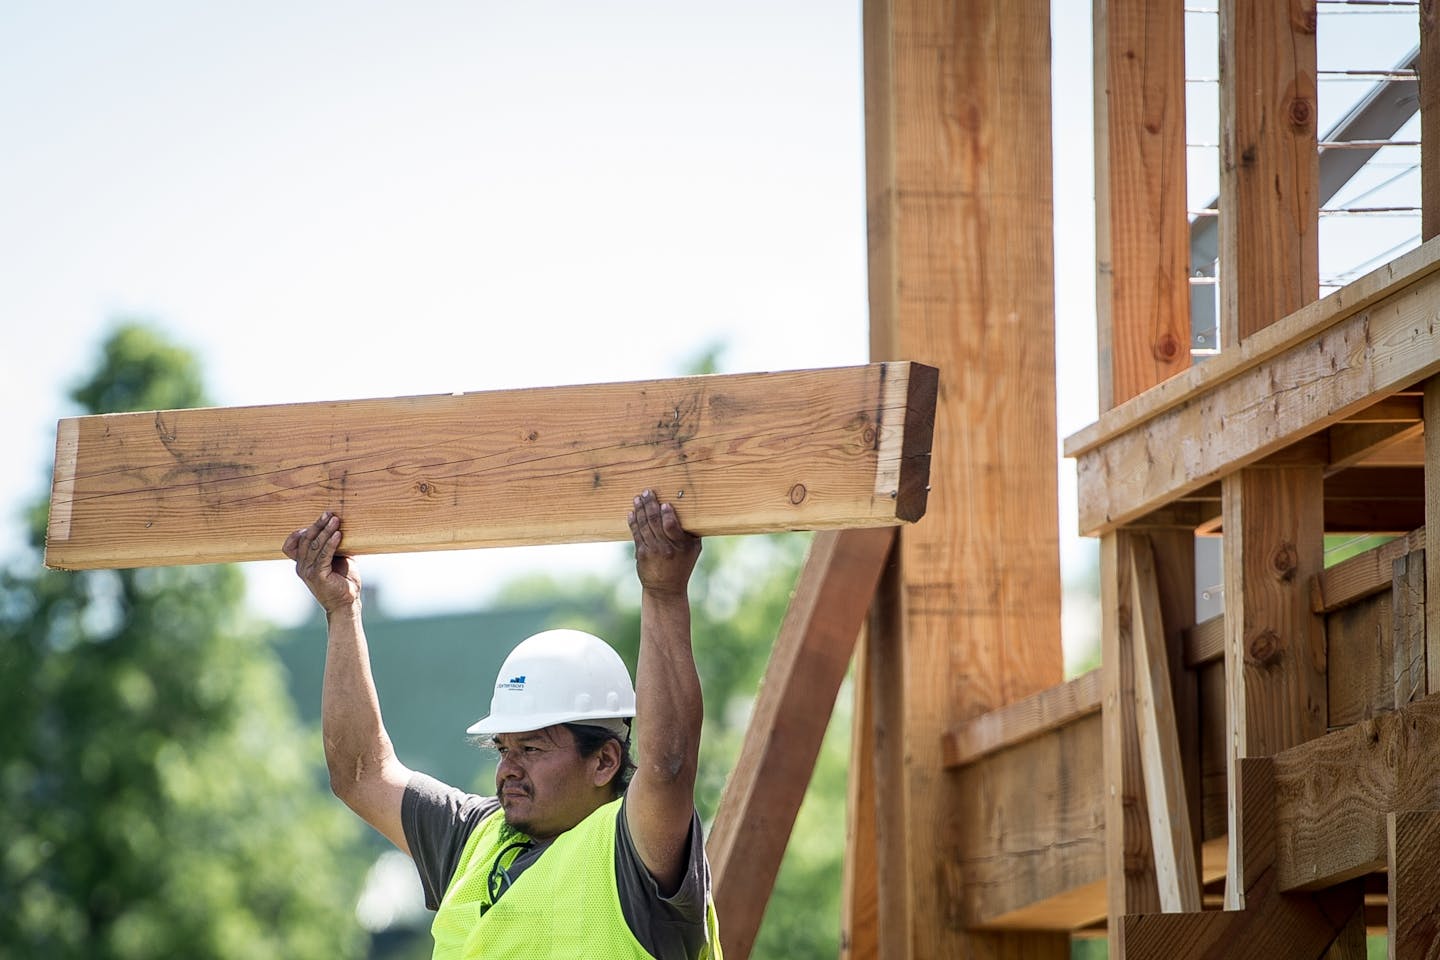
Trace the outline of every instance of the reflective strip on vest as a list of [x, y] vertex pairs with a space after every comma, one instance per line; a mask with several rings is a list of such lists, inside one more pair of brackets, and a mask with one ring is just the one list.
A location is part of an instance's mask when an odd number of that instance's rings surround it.
[[[489, 880], [495, 861], [513, 841], [525, 838], [505, 829], [501, 810], [489, 816], [470, 836], [432, 924], [435, 960], [467, 960], [499, 958], [510, 960], [545, 960], [580, 957], [655, 960], [636, 939], [625, 920], [620, 904], [614, 869], [617, 821], [621, 800], [601, 806], [578, 825], [557, 837], [538, 859], [521, 873], [495, 904], [490, 901]], [[710, 944], [701, 956], [721, 960], [713, 905], [706, 903]]]

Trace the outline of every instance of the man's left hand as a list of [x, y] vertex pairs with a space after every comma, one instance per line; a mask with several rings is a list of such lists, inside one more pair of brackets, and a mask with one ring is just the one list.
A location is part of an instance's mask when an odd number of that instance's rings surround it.
[[700, 539], [684, 530], [671, 503], [661, 503], [652, 490], [647, 490], [635, 498], [634, 505], [627, 518], [635, 546], [637, 574], [643, 589], [656, 593], [686, 595], [690, 577], [702, 548]]

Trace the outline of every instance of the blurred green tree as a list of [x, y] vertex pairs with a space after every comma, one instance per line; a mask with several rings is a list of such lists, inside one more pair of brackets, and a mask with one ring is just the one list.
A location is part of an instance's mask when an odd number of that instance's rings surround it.
[[[0, 957], [119, 958], [174, 956], [213, 958], [331, 958], [361, 955], [365, 944], [353, 910], [365, 864], [355, 856], [358, 827], [325, 788], [319, 738], [300, 729], [264, 631], [244, 618], [242, 574], [232, 565], [66, 573], [40, 569], [46, 503], [31, 510], [32, 554], [0, 571], [0, 696], [6, 727], [0, 749]], [[126, 322], [107, 337], [97, 370], [70, 394], [85, 414], [196, 406], [206, 403], [196, 357], [142, 325]]]

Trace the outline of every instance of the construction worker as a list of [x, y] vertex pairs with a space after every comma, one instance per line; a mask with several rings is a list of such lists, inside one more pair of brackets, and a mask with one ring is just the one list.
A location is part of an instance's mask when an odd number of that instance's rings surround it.
[[[354, 561], [341, 554], [341, 518], [330, 511], [288, 537], [282, 549], [328, 616], [328, 644], [322, 694], [322, 730], [332, 789], [351, 809], [415, 860], [429, 908], [434, 910], [435, 957], [719, 958], [720, 950], [699, 821], [693, 801], [702, 713], [701, 693], [691, 648], [688, 583], [702, 544], [683, 529], [673, 507], [647, 490], [635, 499], [628, 517], [642, 592], [640, 652], [635, 687], [618, 655], [603, 640], [574, 630], [548, 631], [525, 640], [509, 655], [496, 679], [489, 713], [467, 731], [496, 747], [496, 797], [473, 796], [402, 765], [383, 726], [361, 619], [360, 580]], [[638, 715], [636, 766], [629, 761], [629, 719]]]

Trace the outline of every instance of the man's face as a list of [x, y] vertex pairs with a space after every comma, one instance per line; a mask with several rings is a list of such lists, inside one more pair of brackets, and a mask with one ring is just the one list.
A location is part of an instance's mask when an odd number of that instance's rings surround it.
[[573, 827], [600, 805], [606, 797], [604, 790], [595, 785], [596, 758], [581, 757], [572, 733], [564, 727], [557, 725], [526, 733], [496, 735], [495, 740], [499, 760], [496, 771], [496, 790], [507, 824], [536, 839], [549, 839]]

